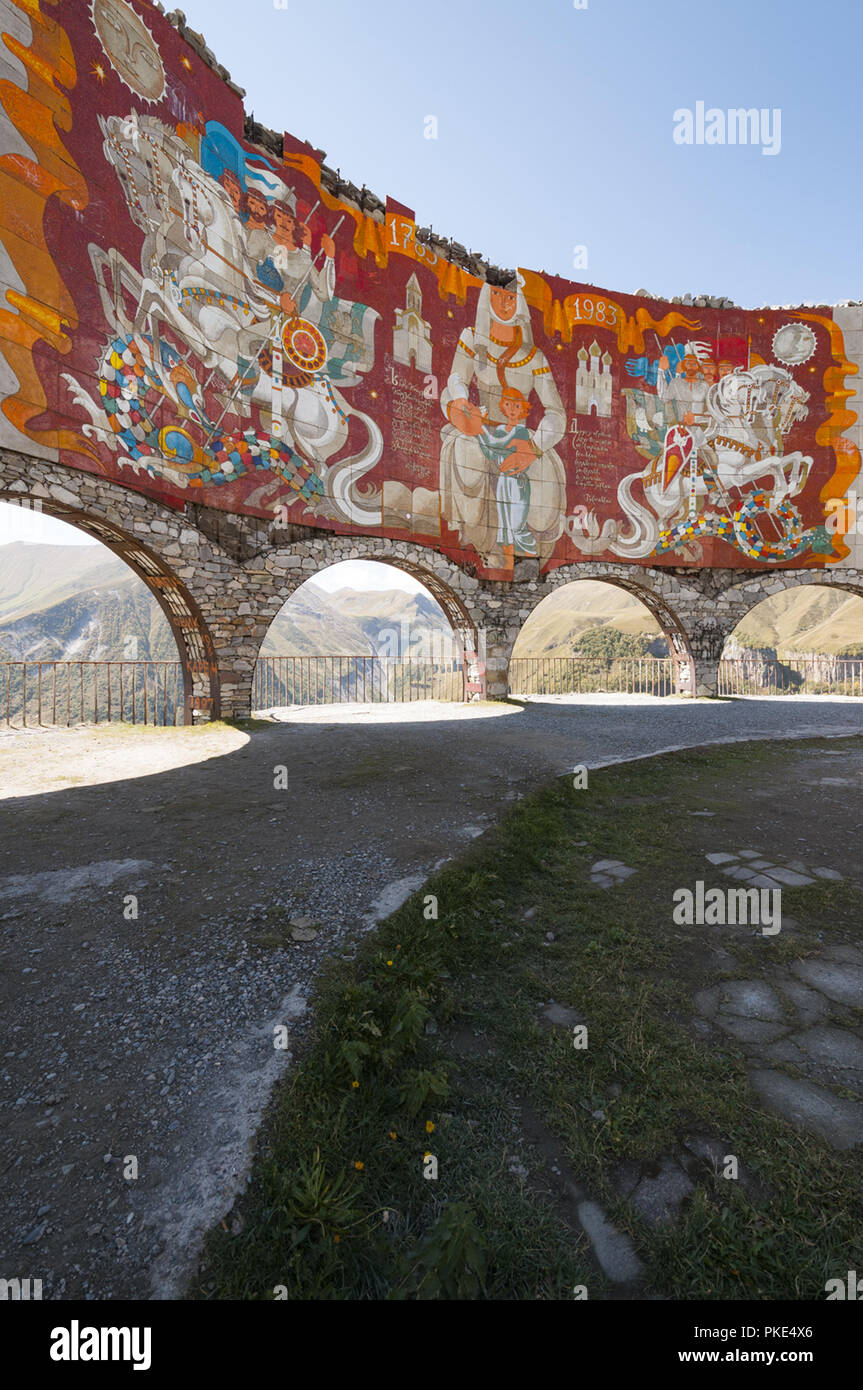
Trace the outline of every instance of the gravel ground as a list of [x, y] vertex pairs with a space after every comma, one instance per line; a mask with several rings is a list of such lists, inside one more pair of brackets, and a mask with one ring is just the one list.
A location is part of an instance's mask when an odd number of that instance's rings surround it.
[[[295, 1039], [308, 1021], [306, 1002], [318, 965], [387, 913], [530, 788], [581, 763], [590, 766], [718, 740], [863, 732], [863, 701], [799, 697], [719, 702], [597, 696], [538, 700], [529, 705], [337, 707], [280, 712], [266, 730], [49, 730], [0, 733], [0, 1002], [3, 1016], [0, 1277], [42, 1278], [45, 1298], [117, 1299], [179, 1296], [205, 1229], [229, 1210], [245, 1175], [249, 1146], [274, 1081], [291, 1056], [274, 1046], [274, 1028], [283, 1023]], [[285, 940], [288, 920], [306, 919], [306, 942]]]

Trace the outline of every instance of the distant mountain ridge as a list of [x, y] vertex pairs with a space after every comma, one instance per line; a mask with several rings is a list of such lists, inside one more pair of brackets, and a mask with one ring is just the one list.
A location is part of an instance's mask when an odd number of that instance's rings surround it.
[[[177, 651], [167, 621], [155, 600], [124, 562], [101, 547], [61, 546], [17, 542], [0, 547], [0, 660], [175, 660]], [[410, 651], [446, 654], [451, 630], [443, 612], [430, 594], [393, 589], [362, 592], [348, 588], [329, 592], [310, 579], [273, 622], [262, 647], [263, 655], [405, 655]], [[735, 634], [741, 646], [775, 648], [781, 655], [792, 652], [863, 653], [863, 598], [812, 584], [771, 596], [743, 621]], [[574, 641], [590, 627], [609, 625], [628, 634], [646, 634], [658, 639], [652, 650], [661, 651], [662, 635], [650, 612], [626, 591], [609, 584], [587, 580], [555, 590], [531, 619], [516, 645], [516, 655], [562, 656], [571, 652]]]
[[274, 620], [262, 646], [262, 655], [326, 655], [330, 654], [403, 656], [422, 647], [431, 655], [451, 644], [451, 627], [439, 606], [429, 595], [395, 590], [358, 592], [350, 589], [327, 591], [310, 580], [295, 594], [290, 603]]
[[176, 644], [161, 609], [142, 582], [123, 561], [101, 547], [49, 546], [18, 542], [0, 548], [0, 660], [177, 660]]
[[[170, 628], [157, 602], [126, 563], [101, 547], [55, 546], [17, 542], [0, 547], [0, 660], [176, 660], [177, 654]], [[429, 595], [398, 590], [359, 592], [347, 588], [333, 593], [308, 580], [274, 621], [261, 648], [264, 655], [404, 655], [423, 639], [430, 652], [440, 651], [441, 642], [449, 643], [451, 628], [441, 609]]]

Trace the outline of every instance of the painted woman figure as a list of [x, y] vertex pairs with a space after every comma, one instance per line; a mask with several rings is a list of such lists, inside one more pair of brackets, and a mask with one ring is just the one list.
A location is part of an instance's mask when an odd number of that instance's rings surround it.
[[[440, 478], [442, 516], [464, 544], [474, 547], [489, 569], [511, 570], [516, 557], [529, 555], [546, 561], [563, 531], [566, 499], [565, 468], [555, 448], [566, 432], [566, 415], [545, 354], [534, 345], [529, 310], [520, 285], [503, 288], [486, 284], [480, 289], [475, 326], [462, 332], [441, 404], [448, 421], [442, 431]], [[513, 424], [501, 408], [501, 398], [508, 387], [528, 401], [534, 392], [544, 410], [536, 429], [519, 429], [503, 464], [499, 467], [488, 445], [495, 429]], [[504, 488], [508, 498], [508, 525], [501, 526], [500, 479], [524, 475], [527, 488]], [[470, 401], [470, 385], [474, 384], [479, 404]]]

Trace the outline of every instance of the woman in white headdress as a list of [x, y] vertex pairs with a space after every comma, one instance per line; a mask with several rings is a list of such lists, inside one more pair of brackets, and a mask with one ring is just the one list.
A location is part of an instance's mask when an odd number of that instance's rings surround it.
[[[440, 470], [441, 507], [444, 520], [457, 532], [463, 544], [473, 546], [491, 569], [511, 569], [515, 558], [527, 554], [546, 561], [562, 533], [566, 506], [565, 468], [555, 448], [566, 432], [566, 415], [546, 357], [534, 344], [529, 309], [520, 283], [505, 288], [485, 284], [480, 291], [475, 326], [462, 331], [441, 403], [448, 422], [443, 428]], [[534, 393], [544, 411], [535, 429], [517, 432], [525, 437], [515, 439], [504, 463], [498, 467], [480, 441], [490, 430], [508, 423], [499, 403], [505, 389], [520, 393], [528, 402]], [[507, 491], [512, 495], [505, 509], [499, 504], [504, 492], [499, 486], [502, 472], [512, 478], [520, 476], [529, 485]], [[469, 394], [474, 382], [480, 405], [472, 403]]]

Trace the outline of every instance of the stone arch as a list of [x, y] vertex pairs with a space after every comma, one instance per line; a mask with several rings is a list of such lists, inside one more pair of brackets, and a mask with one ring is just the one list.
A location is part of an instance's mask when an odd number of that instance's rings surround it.
[[775, 594], [804, 588], [836, 590], [863, 599], [863, 571], [844, 567], [837, 570], [826, 571], [812, 568], [804, 570], [774, 572], [768, 578], [766, 583], [749, 578], [734, 585], [726, 592], [730, 603], [730, 617], [723, 635], [723, 646], [746, 616]]
[[771, 572], [769, 576], [748, 576], [730, 587], [726, 594], [735, 607], [734, 627], [750, 611], [773, 594], [802, 586], [808, 586], [839, 589], [863, 598], [863, 571], [844, 567], [839, 569], [822, 569], [788, 570]]
[[[0, 460], [0, 501], [50, 515], [87, 533], [123, 560], [145, 585], [165, 615], [176, 644], [182, 672], [184, 695], [184, 723], [192, 723], [196, 714], [205, 719], [220, 717], [220, 694], [215, 646], [201, 608], [189, 588], [155, 546], [169, 535], [169, 523], [161, 518], [167, 511], [150, 500], [98, 480], [100, 488], [108, 490], [101, 502], [96, 500], [92, 476], [71, 470], [64, 470], [63, 486], [54, 481], [47, 485], [38, 478], [38, 466], [28, 459], [24, 477], [4, 455]], [[131, 520], [140, 508], [129, 502], [123, 524], [113, 518], [112, 490], [125, 500], [134, 496], [163, 528], [162, 534], [153, 530], [146, 543], [135, 530], [148, 532], [151, 527]], [[77, 491], [76, 482], [89, 479], [90, 489]], [[172, 518], [174, 531], [179, 538], [181, 523]], [[56, 465], [50, 474], [57, 479]]]
[[776, 593], [803, 585], [840, 588], [863, 597], [863, 570], [844, 567], [837, 570], [816, 569], [755, 571], [707, 570], [685, 573], [680, 582], [681, 597], [676, 605], [686, 626], [695, 655], [697, 694], [716, 695], [718, 688], [719, 665], [726, 640], [744, 616], [766, 598]]
[[482, 685], [482, 654], [483, 608], [475, 602], [480, 583], [430, 548], [376, 537], [316, 535], [281, 548], [273, 549], [247, 563], [245, 591], [256, 595], [254, 619], [248, 626], [249, 639], [235, 665], [237, 684], [233, 696], [235, 705], [250, 709], [254, 666], [267, 631], [277, 614], [303, 583], [331, 566], [345, 561], [367, 560], [385, 564], [409, 574], [429, 590], [448, 618], [468, 670], [476, 662], [480, 664], [479, 679], [469, 684]]
[[524, 624], [545, 598], [561, 587], [589, 579], [608, 583], [625, 590], [645, 606], [655, 618], [667, 642], [674, 669], [674, 685], [676, 694], [693, 695], [697, 690], [696, 663], [688, 630], [678, 610], [686, 592], [674, 576], [658, 570], [600, 562], [583, 562], [559, 567], [551, 572], [542, 583], [528, 586], [533, 592], [520, 596], [519, 623], [508, 643], [507, 666], [516, 640]]

